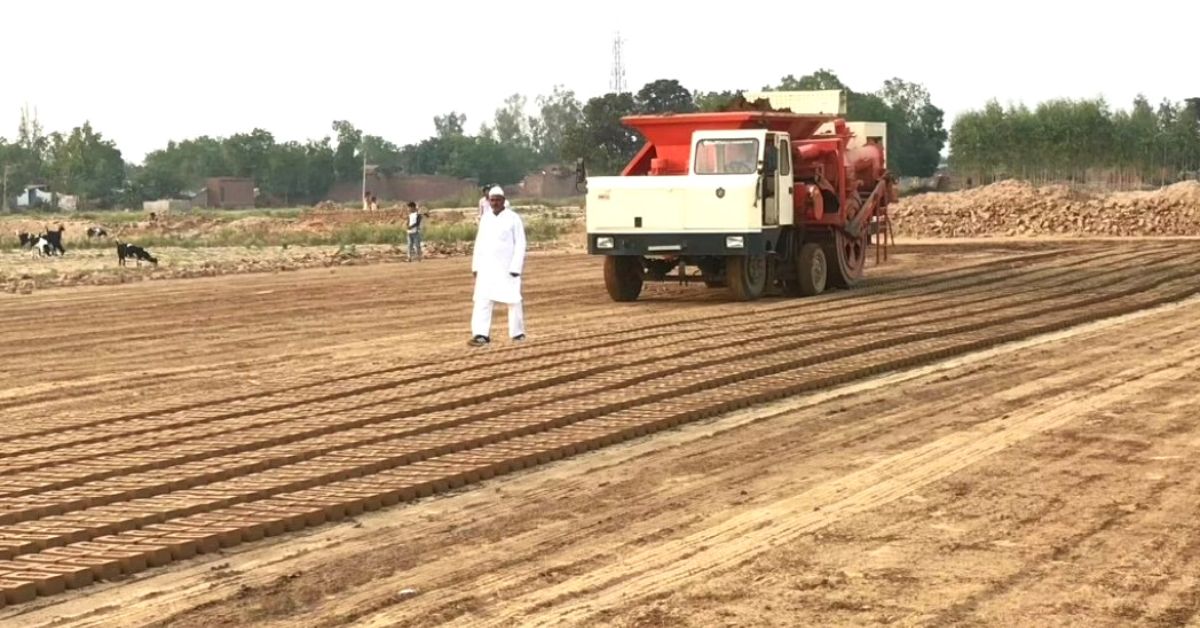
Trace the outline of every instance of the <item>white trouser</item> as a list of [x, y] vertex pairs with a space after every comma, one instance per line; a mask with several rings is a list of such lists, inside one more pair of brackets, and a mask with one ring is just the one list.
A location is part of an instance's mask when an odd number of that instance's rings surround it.
[[[492, 313], [495, 302], [489, 300], [475, 301], [471, 325], [473, 336], [481, 336], [490, 337]], [[507, 305], [507, 319], [510, 339], [524, 334], [523, 304], [520, 302]]]

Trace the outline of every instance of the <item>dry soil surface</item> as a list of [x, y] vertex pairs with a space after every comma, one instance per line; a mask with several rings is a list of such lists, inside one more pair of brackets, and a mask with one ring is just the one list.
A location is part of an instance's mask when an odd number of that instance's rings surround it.
[[[0, 511], [35, 522], [53, 518], [20, 500], [76, 491], [59, 504], [87, 536], [87, 514], [111, 502], [131, 517], [138, 502], [183, 493], [182, 486], [133, 480], [134, 473], [82, 465], [135, 443], [163, 454], [178, 447], [227, 447], [262, 424], [284, 432], [320, 424], [323, 431], [272, 446], [325, 445], [358, 429], [397, 429], [385, 414], [411, 409], [409, 421], [465, 412], [455, 439], [500, 431], [527, 419], [551, 421], [543, 431], [491, 445], [491, 455], [540, 447], [534, 460], [439, 495], [342, 519], [169, 562], [0, 609], [5, 625], [690, 625], [1189, 625], [1200, 610], [1200, 423], [1200, 310], [1197, 256], [1188, 242], [1008, 243], [904, 246], [858, 290], [808, 299], [728, 304], [722, 291], [656, 285], [636, 304], [612, 304], [603, 293], [597, 260], [580, 256], [534, 255], [527, 274], [528, 345], [465, 348], [469, 282], [464, 259], [58, 290], [21, 297], [0, 295], [0, 320], [14, 346], [40, 346], [45, 358], [5, 362], [0, 403], [6, 415]], [[390, 444], [433, 438], [433, 430], [354, 449], [371, 468], [335, 480], [357, 495], [397, 469], [385, 465]], [[290, 460], [261, 462], [234, 477], [284, 470]], [[338, 392], [330, 399], [307, 391], [325, 384]], [[191, 462], [155, 466], [163, 477]], [[0, 527], [0, 540], [19, 537], [12, 524]]]

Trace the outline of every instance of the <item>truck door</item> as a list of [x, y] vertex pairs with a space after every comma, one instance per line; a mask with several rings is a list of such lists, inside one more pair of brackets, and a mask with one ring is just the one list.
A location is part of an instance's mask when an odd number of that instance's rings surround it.
[[779, 154], [776, 134], [767, 134], [763, 166], [760, 183], [762, 204], [762, 226], [779, 226], [779, 191], [778, 182]]
[[794, 224], [794, 204], [793, 191], [794, 179], [791, 161], [791, 147], [789, 135], [784, 134], [776, 136], [776, 144], [778, 152], [778, 164], [776, 180], [776, 195], [780, 220], [772, 224]]

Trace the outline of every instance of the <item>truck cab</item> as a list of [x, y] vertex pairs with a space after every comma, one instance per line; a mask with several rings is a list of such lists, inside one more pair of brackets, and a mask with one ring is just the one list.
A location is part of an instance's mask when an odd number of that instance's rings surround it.
[[593, 177], [588, 180], [586, 223], [589, 253], [603, 255], [695, 256], [763, 255], [777, 244], [779, 225], [793, 222], [790, 210], [792, 189], [788, 134], [754, 130], [697, 131], [692, 134], [683, 173], [645, 176]]

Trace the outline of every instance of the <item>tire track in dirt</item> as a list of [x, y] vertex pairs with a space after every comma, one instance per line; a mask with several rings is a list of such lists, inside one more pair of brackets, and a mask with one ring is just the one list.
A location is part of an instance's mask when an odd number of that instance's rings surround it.
[[[1192, 374], [1200, 365], [1200, 348], [1184, 346], [1084, 390], [1051, 397], [1025, 410], [936, 440], [795, 496], [735, 517], [717, 526], [624, 558], [618, 568], [584, 574], [569, 581], [508, 602], [504, 612], [473, 625], [545, 625], [583, 622], [601, 609], [613, 608], [672, 591], [685, 581], [730, 568], [762, 552], [815, 531], [838, 520], [884, 505], [1025, 439], [1056, 428], [1076, 418], [1081, 408], [1095, 409], [1108, 406]], [[400, 617], [376, 616], [362, 625], [393, 625]], [[406, 613], [420, 610], [405, 608]]]

